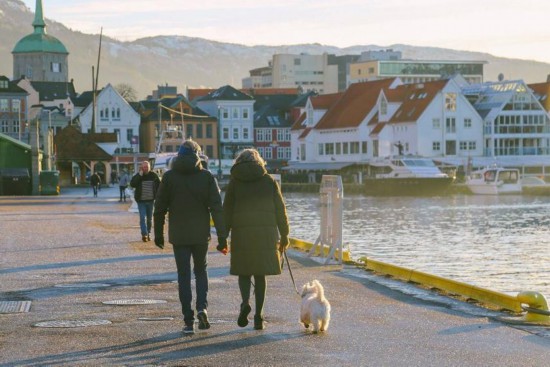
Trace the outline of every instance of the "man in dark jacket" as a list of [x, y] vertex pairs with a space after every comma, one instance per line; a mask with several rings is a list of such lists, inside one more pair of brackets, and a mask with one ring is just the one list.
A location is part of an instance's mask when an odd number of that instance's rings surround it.
[[97, 197], [98, 195], [98, 191], [101, 183], [101, 179], [98, 173], [96, 172], [95, 172], [91, 175], [90, 179], [90, 183], [92, 187], [94, 197]]
[[166, 213], [169, 212], [169, 225], [168, 238], [173, 247], [178, 273], [179, 294], [185, 326], [183, 330], [185, 334], [194, 334], [194, 312], [191, 306], [192, 302], [191, 279], [191, 256], [193, 260], [193, 267], [196, 283], [196, 308], [199, 329], [208, 329], [210, 326], [207, 315], [207, 301], [208, 285], [207, 262], [208, 245], [210, 238], [210, 215], [212, 215], [220, 247], [226, 247], [226, 233], [223, 219], [222, 202], [218, 185], [213, 175], [207, 170], [202, 168], [199, 156], [200, 146], [192, 140], [186, 140], [179, 149], [178, 156], [171, 162], [171, 169], [164, 174], [155, 203], [154, 225], [155, 229], [155, 243], [159, 248], [164, 248], [164, 240], [163, 229]]
[[140, 219], [140, 228], [143, 242], [150, 241], [150, 234], [152, 226], [152, 215], [154, 202], [160, 182], [159, 176], [154, 172], [150, 170], [150, 163], [147, 161], [142, 161], [140, 171], [132, 177], [129, 185], [135, 189], [134, 197], [137, 203]]

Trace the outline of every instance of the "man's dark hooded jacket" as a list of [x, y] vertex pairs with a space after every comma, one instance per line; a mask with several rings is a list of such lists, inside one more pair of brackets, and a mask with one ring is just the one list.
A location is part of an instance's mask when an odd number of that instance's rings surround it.
[[211, 215], [219, 238], [227, 238], [224, 224], [222, 202], [217, 182], [211, 172], [202, 168], [199, 156], [193, 153], [179, 156], [173, 160], [172, 168], [164, 174], [156, 197], [154, 215], [155, 238], [163, 238], [163, 228], [166, 214], [169, 214], [168, 240], [175, 246], [202, 245], [208, 244], [210, 237], [210, 213]]

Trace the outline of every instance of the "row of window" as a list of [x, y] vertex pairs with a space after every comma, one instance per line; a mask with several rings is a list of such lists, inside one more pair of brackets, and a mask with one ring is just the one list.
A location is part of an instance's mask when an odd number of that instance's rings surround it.
[[[476, 141], [459, 141], [459, 150], [462, 151], [475, 151], [477, 147]], [[433, 141], [435, 142], [432, 142], [432, 150], [435, 152], [440, 152], [441, 150], [441, 142], [437, 141]]]
[[[289, 147], [276, 147], [278, 148], [270, 147], [258, 147], [257, 149], [259, 154], [265, 159], [267, 160], [274, 159], [279, 159], [283, 160], [284, 159], [289, 160], [291, 157], [291, 148]], [[274, 149], [276, 152], [276, 157], [274, 157]]]
[[[445, 126], [447, 134], [448, 133], [456, 133], [456, 118], [454, 117], [447, 117], [445, 121]], [[432, 121], [432, 127], [435, 129], [440, 129], [441, 127], [441, 122], [440, 118], [433, 118]], [[466, 128], [471, 128], [472, 126], [472, 119], [470, 118], [464, 118], [463, 121], [463, 127]]]
[[359, 154], [367, 154], [367, 142], [365, 141], [362, 142], [356, 141], [354, 142], [347, 142], [325, 143], [318, 143], [318, 154], [322, 156], [323, 155], [336, 155]]
[[[233, 127], [231, 130], [232, 134], [231, 136], [231, 140], [243, 140], [245, 141], [249, 139], [249, 128], [243, 127], [242, 129], [238, 127]], [[222, 136], [223, 140], [230, 140], [230, 130], [228, 127], [224, 127], [222, 132]]]
[[214, 137], [213, 134], [213, 125], [211, 124], [205, 124], [207, 125], [199, 124], [187, 124], [186, 127], [186, 136], [198, 139], [207, 138], [209, 139]]
[[4, 99], [0, 99], [0, 111], [3, 112], [13, 112], [17, 113], [20, 112], [21, 108], [21, 100], [17, 99], [8, 99], [2, 98]]
[[0, 132], [7, 134], [8, 133], [17, 133], [19, 132], [19, 128], [20, 126], [18, 121], [1, 120], [0, 125]]
[[100, 110], [100, 119], [105, 120], [109, 119], [109, 111], [111, 111], [111, 118], [114, 119], [120, 119], [121, 114], [120, 109], [121, 108], [114, 108], [108, 109], [110, 108], [106, 107]]
[[[256, 141], [269, 141], [267, 142], [273, 141], [273, 129], [270, 128], [266, 129], [259, 128], [255, 129], [256, 137]], [[290, 129], [276, 129], [276, 141], [291, 141], [291, 133]]]
[[229, 108], [221, 108], [221, 115], [224, 120], [229, 119], [240, 119], [240, 118], [244, 119], [248, 119], [250, 115], [250, 109], [245, 107], [244, 108], [236, 107], [232, 107], [231, 109]]

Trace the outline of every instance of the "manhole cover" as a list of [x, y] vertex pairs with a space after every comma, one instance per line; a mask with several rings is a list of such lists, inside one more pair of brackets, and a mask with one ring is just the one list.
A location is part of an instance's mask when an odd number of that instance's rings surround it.
[[94, 288], [109, 287], [110, 285], [111, 284], [99, 283], [69, 283], [67, 284], [56, 284], [55, 287], [64, 288]]
[[0, 304], [0, 313], [20, 313], [29, 312], [31, 304], [31, 301], [1, 301]]
[[163, 300], [140, 299], [124, 299], [122, 300], [118, 300], [106, 301], [102, 302], [103, 304], [110, 305], [141, 305], [156, 304], [160, 304], [167, 303], [167, 301]]
[[141, 317], [137, 319], [141, 321], [170, 321], [175, 319], [172, 317]]
[[34, 325], [35, 327], [52, 328], [70, 328], [83, 327], [96, 326], [107, 325], [111, 324], [111, 321], [98, 319], [96, 320], [64, 320], [50, 321], [40, 322]]

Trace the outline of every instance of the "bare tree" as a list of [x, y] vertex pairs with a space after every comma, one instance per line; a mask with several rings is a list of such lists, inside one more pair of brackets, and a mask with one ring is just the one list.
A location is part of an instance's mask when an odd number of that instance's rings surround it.
[[132, 85], [125, 83], [119, 83], [114, 87], [117, 92], [128, 102], [133, 102], [137, 101], [137, 93], [135, 89]]

